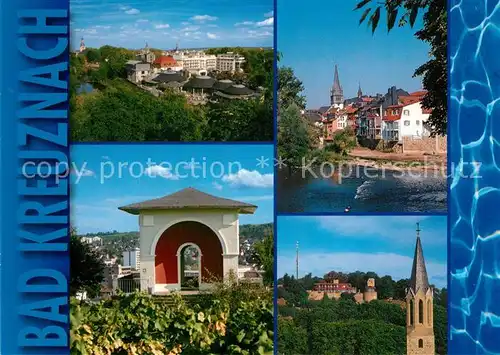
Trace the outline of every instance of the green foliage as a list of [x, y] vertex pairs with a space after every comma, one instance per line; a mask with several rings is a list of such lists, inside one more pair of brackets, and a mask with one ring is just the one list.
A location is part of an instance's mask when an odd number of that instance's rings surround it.
[[353, 320], [346, 322], [317, 322], [312, 325], [311, 340], [312, 354], [339, 355], [349, 354], [378, 355], [385, 355], [402, 354], [402, 349], [406, 349], [405, 327], [393, 325], [378, 321]]
[[360, 24], [368, 18], [368, 24], [374, 33], [378, 25], [382, 7], [387, 13], [387, 30], [391, 31], [395, 24], [399, 13], [403, 12], [398, 21], [400, 27], [408, 24], [413, 28], [419, 13], [423, 13], [423, 28], [415, 33], [415, 37], [429, 44], [431, 48], [430, 53], [431, 59], [415, 70], [414, 76], [423, 76], [423, 87], [428, 91], [422, 101], [423, 107], [433, 110], [427, 122], [430, 126], [433, 134], [445, 135], [447, 130], [447, 14], [446, 1], [440, 0], [387, 0], [381, 3], [376, 0], [361, 0], [354, 10], [365, 8], [360, 18]]
[[302, 117], [299, 108], [295, 103], [283, 109], [280, 115], [278, 138], [278, 156], [287, 161], [286, 162], [287, 166], [292, 167], [298, 167], [303, 165], [303, 160], [309, 153], [311, 143], [309, 134], [307, 124]]
[[284, 109], [294, 104], [301, 109], [305, 109], [306, 101], [305, 96], [301, 95], [304, 89], [304, 87], [302, 83], [295, 75], [292, 68], [288, 67], [283, 67], [278, 69], [278, 106], [280, 109]]
[[255, 254], [255, 261], [259, 268], [264, 271], [264, 283], [268, 285], [273, 284], [274, 278], [274, 242], [273, 233], [270, 233], [261, 240], [256, 242], [254, 246]]
[[272, 354], [273, 344], [273, 320], [272, 293], [227, 286], [224, 291], [218, 291], [212, 295], [208, 295], [199, 302], [189, 306], [179, 295], [173, 295], [172, 304], [168, 305], [161, 302], [156, 302], [152, 296], [137, 293], [112, 300], [89, 305], [72, 300], [71, 307], [71, 352], [84, 355], [115, 354], [202, 354]]
[[[105, 46], [98, 49], [88, 49], [84, 55], [71, 55], [70, 92], [71, 126], [72, 139], [76, 141], [266, 141], [273, 141], [273, 49], [241, 49], [240, 53], [246, 57], [245, 71], [237, 81], [245, 84], [254, 89], [261, 88], [263, 92], [261, 98], [245, 100], [228, 100], [220, 99], [218, 103], [197, 106], [188, 104], [186, 96], [166, 90], [163, 95], [157, 97], [127, 82], [126, 62], [135, 57], [135, 52], [128, 49]], [[78, 94], [77, 88], [84, 83], [91, 83], [96, 91], [86, 94]]]
[[357, 143], [357, 139], [354, 131], [350, 128], [346, 128], [346, 129], [336, 132], [332, 138], [332, 143], [329, 143], [325, 148], [326, 151], [331, 151], [342, 156], [347, 156], [352, 149], [356, 147]]
[[81, 95], [81, 99], [72, 109], [71, 121], [72, 131], [72, 139], [76, 141], [148, 141], [155, 140], [178, 141], [197, 141], [202, 140], [202, 133], [205, 125], [203, 108], [187, 106], [186, 97], [175, 94], [168, 94], [158, 98], [137, 88], [133, 85], [121, 79], [113, 79], [104, 90], [87, 94]]
[[[319, 279], [310, 274], [298, 280], [285, 274], [278, 282], [282, 287], [278, 287], [278, 297], [284, 298], [288, 305], [279, 307], [278, 326], [280, 330], [278, 337], [280, 351], [287, 350], [286, 354], [354, 354], [358, 355], [371, 354], [402, 354], [406, 346], [406, 309], [403, 301], [406, 294], [398, 289], [407, 287], [408, 280], [393, 281], [390, 276], [379, 277], [376, 273], [370, 272], [366, 273], [358, 271], [350, 274], [332, 271], [325, 275], [323, 279], [337, 279], [341, 282], [347, 282], [358, 288], [365, 287], [367, 278], [375, 278], [379, 299], [366, 303], [357, 304], [353, 299], [352, 294], [343, 294], [338, 301], [325, 296], [319, 301], [311, 301], [307, 299], [307, 293]], [[435, 344], [437, 354], [447, 354], [447, 326], [446, 289], [435, 289], [434, 300], [434, 322]], [[294, 351], [296, 338], [305, 331], [309, 343], [306, 351]], [[392, 297], [402, 292], [399, 303], [387, 302], [380, 298]]]
[[93, 297], [97, 296], [100, 292], [101, 284], [104, 278], [103, 273], [105, 266], [99, 251], [93, 248], [88, 244], [82, 242], [80, 238], [76, 236], [76, 232], [73, 230], [70, 237], [70, 268], [71, 272], [70, 279], [70, 293], [73, 297], [77, 292], [87, 292], [88, 296]]
[[246, 100], [227, 100], [207, 104], [207, 109], [206, 118], [207, 124], [203, 135], [204, 140], [219, 141], [272, 141], [274, 136], [273, 113], [272, 103], [270, 100], [252, 99]]
[[280, 318], [278, 324], [278, 333], [279, 337], [278, 342], [278, 354], [308, 354], [308, 337], [307, 330], [301, 327], [297, 327], [292, 320]]

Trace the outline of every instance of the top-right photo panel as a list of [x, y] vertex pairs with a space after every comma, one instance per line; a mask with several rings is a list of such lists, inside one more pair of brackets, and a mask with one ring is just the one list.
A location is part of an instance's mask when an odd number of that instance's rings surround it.
[[[277, 10], [278, 46], [278, 153], [276, 157], [277, 181], [277, 212], [281, 214], [306, 213], [447, 213], [447, 13], [445, 1], [418, 1], [340, 0], [334, 1], [314, 0], [306, 6], [299, 0], [278, 0]], [[326, 18], [318, 18], [318, 13], [327, 14]]]

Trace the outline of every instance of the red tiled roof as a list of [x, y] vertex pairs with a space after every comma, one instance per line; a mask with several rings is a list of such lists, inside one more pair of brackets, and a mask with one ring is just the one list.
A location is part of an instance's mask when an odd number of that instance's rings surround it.
[[154, 62], [154, 64], [157, 64], [161, 66], [162, 67], [170, 67], [175, 66], [177, 65], [177, 61], [171, 56], [159, 56]]
[[423, 90], [419, 91], [418, 91], [411, 93], [410, 92], [410, 96], [414, 96], [421, 97], [426, 95], [427, 93], [427, 91]]

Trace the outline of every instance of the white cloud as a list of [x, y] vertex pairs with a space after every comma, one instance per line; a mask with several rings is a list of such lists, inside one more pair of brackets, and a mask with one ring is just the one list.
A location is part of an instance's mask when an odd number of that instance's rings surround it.
[[157, 176], [167, 179], [173, 180], [177, 180], [180, 178], [176, 175], [172, 174], [171, 169], [164, 167], [160, 165], [154, 165], [150, 166], [144, 170], [145, 175], [152, 177], [156, 177]]
[[[390, 275], [396, 280], [409, 278], [410, 276], [413, 261], [412, 257], [391, 253], [368, 253], [350, 252], [340, 253], [300, 253], [300, 278], [306, 274], [311, 273], [315, 276], [321, 277], [328, 272], [333, 270], [341, 272], [348, 272], [361, 271], [366, 272], [371, 271], [375, 272], [380, 276]], [[446, 287], [447, 263], [439, 263], [426, 260], [426, 269], [429, 277], [429, 281], [439, 287]], [[277, 261], [279, 278], [286, 273], [291, 274], [295, 274], [295, 254], [288, 255], [279, 255]]]
[[219, 191], [223, 189], [223, 186], [220, 184], [216, 182], [213, 182], [212, 184], [215, 189], [219, 190]]
[[147, 23], [150, 21], [146, 19], [139, 19], [135, 22], [140, 23]]
[[154, 27], [157, 29], [165, 29], [170, 27], [170, 25], [168, 24], [159, 24]]
[[127, 10], [126, 9], [125, 13], [131, 15], [139, 14], [140, 12], [141, 11], [135, 8], [132, 8]]
[[249, 26], [254, 25], [254, 22], [250, 21], [242, 21], [244, 22], [239, 22], [234, 25], [236, 26]]
[[218, 37], [216, 34], [210, 33], [208, 31], [207, 36], [209, 39], [217, 39]]
[[222, 181], [228, 183], [232, 186], [237, 187], [248, 187], [265, 188], [273, 186], [273, 174], [262, 174], [255, 170], [251, 171], [244, 169], [240, 169], [236, 174], [232, 174], [226, 175], [222, 177]]
[[265, 14], [264, 13], [264, 17], [273, 17], [274, 15], [274, 11], [271, 11]]
[[109, 29], [112, 27], [108, 25], [97, 25], [93, 27], [96, 27], [94, 28], [101, 29]]
[[263, 21], [258, 22], [257, 21], [256, 26], [260, 27], [273, 26], [274, 22], [274, 17], [270, 17]]
[[182, 29], [181, 28], [181, 32], [189, 32], [196, 31], [201, 27], [197, 26], [189, 26], [187, 27], [186, 27]]
[[218, 19], [218, 18], [213, 16], [207, 15], [198, 15], [191, 17], [191, 20], [199, 22], [212, 21], [214, 21]]
[[190, 23], [188, 22], [184, 22], [186, 21], [180, 23], [185, 26], [190, 25]]
[[259, 30], [259, 31], [252, 30], [248, 30], [247, 32], [247, 36], [250, 38], [259, 38], [272, 36], [274, 34], [271, 32], [266, 30], [264, 31]]

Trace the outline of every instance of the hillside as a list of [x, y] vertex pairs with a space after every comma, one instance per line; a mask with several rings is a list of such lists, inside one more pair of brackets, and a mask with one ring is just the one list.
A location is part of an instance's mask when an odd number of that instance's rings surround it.
[[[116, 256], [120, 261], [124, 251], [133, 249], [139, 247], [139, 231], [121, 232], [116, 231], [83, 234], [78, 237], [101, 237], [103, 240], [103, 252], [111, 257]], [[240, 264], [245, 265], [251, 262], [252, 254], [252, 246], [258, 241], [263, 239], [265, 235], [273, 232], [273, 226], [272, 222], [267, 224], [258, 224], [240, 225], [240, 249], [243, 253], [243, 255], [240, 259]]]

